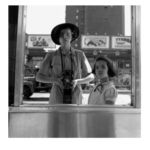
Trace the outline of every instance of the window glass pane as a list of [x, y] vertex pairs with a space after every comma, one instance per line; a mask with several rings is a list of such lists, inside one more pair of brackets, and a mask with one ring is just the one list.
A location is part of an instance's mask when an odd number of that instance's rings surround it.
[[[38, 82], [34, 79], [40, 67], [41, 63], [48, 52], [52, 51], [56, 51], [59, 47], [58, 45], [54, 44], [50, 36], [51, 31], [53, 27], [61, 23], [68, 22], [72, 23], [79, 27], [80, 31], [80, 37], [73, 42], [71, 46], [84, 52], [93, 70], [96, 58], [100, 56], [108, 57], [113, 63], [113, 65], [116, 69], [117, 76], [109, 79], [113, 82], [117, 91], [118, 95], [113, 105], [111, 104], [106, 104], [112, 106], [116, 105], [125, 106], [130, 106], [131, 102], [131, 78], [132, 66], [131, 31], [131, 6], [27, 6], [27, 18], [26, 37], [25, 60], [24, 68], [23, 95], [24, 93], [23, 102], [25, 104], [49, 104], [49, 96], [51, 95], [52, 83], [46, 83]], [[88, 105], [88, 99], [90, 94], [97, 83], [98, 82], [94, 80], [88, 84], [84, 84], [81, 86], [83, 91], [83, 99], [81, 104]], [[114, 99], [110, 95], [110, 99]], [[105, 101], [103, 104], [106, 105]]]

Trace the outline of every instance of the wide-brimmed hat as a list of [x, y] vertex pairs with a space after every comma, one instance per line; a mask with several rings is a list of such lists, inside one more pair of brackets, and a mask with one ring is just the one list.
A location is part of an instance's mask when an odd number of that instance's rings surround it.
[[56, 26], [52, 29], [51, 36], [52, 39], [55, 44], [60, 45], [59, 40], [59, 38], [61, 30], [68, 28], [71, 29], [72, 33], [72, 41], [71, 42], [75, 40], [75, 38], [76, 40], [79, 35], [79, 28], [75, 25], [71, 23], [63, 23], [61, 24], [60, 24]]
[[95, 63], [94, 64], [93, 71], [92, 71], [95, 75], [95, 68], [96, 62], [102, 60], [106, 62], [108, 67], [108, 73], [109, 77], [113, 77], [116, 76], [116, 70], [115, 66], [114, 66], [112, 61], [107, 57], [103, 56], [98, 56], [96, 59]]

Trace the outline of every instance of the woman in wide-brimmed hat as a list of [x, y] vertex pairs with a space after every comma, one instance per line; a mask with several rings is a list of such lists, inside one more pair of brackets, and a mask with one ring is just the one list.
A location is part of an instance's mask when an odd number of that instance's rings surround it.
[[95, 83], [96, 83], [90, 94], [88, 101], [89, 104], [115, 104], [115, 103], [117, 96], [117, 91], [114, 84], [112, 80], [109, 80], [112, 78], [116, 76], [116, 72], [113, 64], [111, 60], [107, 57], [99, 56], [96, 60], [94, 65], [93, 72], [95, 75]]
[[60, 45], [61, 44], [59, 40], [60, 35], [63, 29], [70, 29], [71, 31], [72, 36], [71, 41], [71, 42], [78, 38], [79, 34], [79, 28], [73, 24], [69, 23], [62, 23], [64, 24], [60, 24], [53, 28], [52, 32], [51, 33], [51, 37], [54, 43], [58, 45]]
[[43, 82], [46, 83], [53, 83], [53, 86], [51, 90], [50, 99], [50, 104], [62, 104], [60, 103], [81, 104], [82, 102], [82, 93], [81, 84], [85, 84], [88, 83], [94, 79], [94, 74], [93, 76], [92, 70], [88, 61], [85, 55], [82, 51], [75, 49], [71, 47], [71, 43], [78, 38], [79, 34], [79, 28], [73, 24], [69, 23], [64, 23], [58, 25], [52, 29], [51, 36], [52, 39], [55, 44], [60, 45], [59, 49], [54, 52], [49, 52], [46, 56], [40, 67], [40, 69], [36, 77], [37, 81]]

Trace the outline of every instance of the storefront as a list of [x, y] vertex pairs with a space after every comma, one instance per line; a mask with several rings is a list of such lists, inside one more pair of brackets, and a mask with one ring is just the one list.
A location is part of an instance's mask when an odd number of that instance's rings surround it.
[[[124, 50], [117, 49], [117, 53], [114, 49], [111, 54], [105, 53], [114, 59], [115, 61], [117, 57], [117, 63], [121, 74], [130, 73], [130, 66], [131, 68], [131, 86], [132, 84], [131, 93], [132, 105], [128, 106], [119, 106], [101, 105], [103, 106], [95, 105], [81, 105], [71, 104], [45, 105], [41, 104], [25, 105], [23, 103], [22, 93], [23, 89], [23, 79], [24, 75], [23, 72], [24, 66], [25, 44], [26, 38], [25, 34], [25, 30], [26, 18], [25, 19], [26, 6], [16, 6], [18, 10], [14, 11], [13, 6], [11, 6], [11, 12], [9, 17], [11, 18], [15, 11], [16, 15], [15, 18], [19, 19], [12, 25], [10, 21], [9, 23], [13, 32], [15, 27], [17, 33], [10, 32], [10, 36], [17, 38], [10, 38], [9, 45], [10, 49], [8, 50], [15, 56], [11, 62], [10, 71], [10, 87], [14, 89], [14, 90], [9, 91], [14, 94], [9, 97], [9, 137], [141, 137], [141, 97], [140, 92], [141, 88], [140, 75], [140, 12], [140, 6], [131, 6], [132, 14], [133, 18], [132, 23], [132, 29], [131, 43], [132, 45], [131, 52], [130, 54], [130, 49]], [[131, 55], [131, 61], [126, 60], [125, 62], [122, 62], [121, 58], [124, 53], [124, 55], [128, 54]], [[107, 52], [108, 47], [103, 47], [101, 51]], [[107, 46], [106, 42], [101, 42], [103, 46]], [[35, 62], [41, 58], [34, 58], [33, 56]], [[98, 51], [94, 51], [94, 56], [96, 56], [97, 52]], [[91, 45], [86, 42], [87, 46]], [[13, 69], [12, 66], [16, 66]], [[13, 45], [15, 42], [16, 46]], [[89, 42], [92, 43], [93, 47], [93, 42]]]

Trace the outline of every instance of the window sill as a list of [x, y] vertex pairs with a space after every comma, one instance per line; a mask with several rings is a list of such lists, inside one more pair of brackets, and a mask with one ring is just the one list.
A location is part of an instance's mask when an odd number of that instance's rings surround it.
[[36, 113], [41, 112], [45, 113], [43, 112], [89, 112], [93, 111], [93, 112], [97, 111], [101, 111], [111, 113], [141, 113], [141, 109], [137, 108], [134, 108], [130, 106], [120, 106], [104, 105], [84, 105], [68, 104], [58, 104], [56, 105], [27, 105], [29, 106], [22, 105], [19, 107], [9, 107], [9, 112], [34, 112]]

